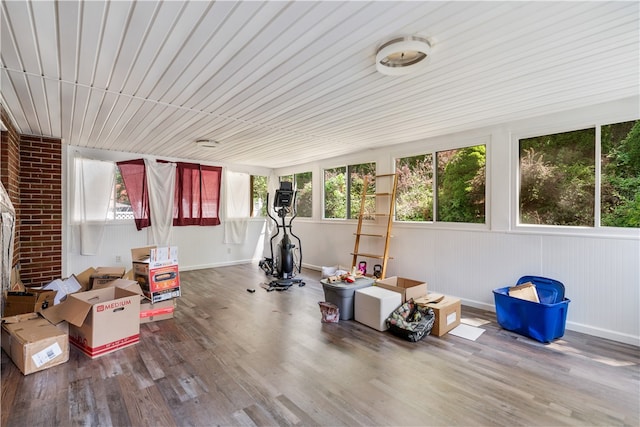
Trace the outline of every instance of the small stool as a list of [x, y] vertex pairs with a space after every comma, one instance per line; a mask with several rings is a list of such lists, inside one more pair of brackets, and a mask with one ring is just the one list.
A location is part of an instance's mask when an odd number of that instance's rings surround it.
[[391, 313], [402, 304], [402, 296], [400, 293], [375, 286], [355, 290], [355, 320], [379, 331], [383, 331], [387, 330], [386, 320]]

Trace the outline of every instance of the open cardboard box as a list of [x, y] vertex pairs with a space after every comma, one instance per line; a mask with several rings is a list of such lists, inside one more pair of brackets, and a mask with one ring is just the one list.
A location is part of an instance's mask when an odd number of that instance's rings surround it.
[[433, 293], [429, 293], [426, 297], [420, 298], [416, 301], [417, 304], [431, 308], [434, 312], [435, 316], [434, 324], [431, 331], [431, 335], [438, 336], [444, 335], [460, 324], [461, 318], [461, 300], [455, 297]]
[[35, 289], [29, 288], [28, 290], [20, 291], [9, 291], [5, 293], [5, 305], [3, 315], [5, 317], [28, 313], [35, 313], [54, 305], [55, 298], [57, 291], [53, 290]]
[[7, 353], [18, 368], [25, 375], [40, 371], [67, 362], [69, 358], [69, 341], [68, 334], [62, 329], [56, 327], [36, 313], [29, 313], [3, 318], [1, 337], [2, 349]]
[[125, 271], [125, 267], [98, 267], [91, 273], [90, 278], [89, 289], [94, 289], [98, 285], [108, 283], [114, 280], [119, 279], [124, 277]]
[[375, 285], [386, 289], [401, 293], [402, 297], [402, 304], [411, 298], [415, 299], [427, 295], [427, 283], [415, 280], [394, 276], [384, 279], [380, 279], [375, 282]]
[[139, 330], [140, 300], [142, 291], [136, 282], [123, 279], [119, 279], [92, 290], [68, 295], [65, 301], [51, 308], [42, 311], [42, 315], [52, 323], [57, 324], [63, 321], [69, 322], [69, 342], [93, 359], [139, 342]]

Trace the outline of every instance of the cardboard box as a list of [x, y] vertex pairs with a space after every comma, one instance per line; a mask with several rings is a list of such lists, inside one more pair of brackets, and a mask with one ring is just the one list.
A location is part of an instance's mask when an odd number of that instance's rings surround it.
[[148, 247], [132, 249], [132, 258], [134, 279], [139, 283], [146, 297], [153, 303], [175, 298], [180, 296], [180, 285], [178, 265], [178, 252], [177, 247]]
[[24, 375], [30, 374], [67, 362], [69, 358], [69, 342], [68, 335], [37, 314], [32, 313], [15, 316], [3, 320], [1, 336], [2, 348]]
[[415, 280], [393, 276], [385, 279], [376, 280], [375, 285], [386, 289], [401, 293], [402, 297], [402, 304], [411, 298], [415, 299], [427, 295], [427, 283]]
[[512, 287], [510, 287], [508, 291], [508, 295], [517, 298], [538, 303], [540, 302], [535, 285], [531, 281], [523, 284]]
[[139, 342], [139, 323], [141, 290], [134, 284], [137, 290], [127, 289], [116, 286], [112, 286], [69, 295], [64, 302], [42, 312], [43, 316], [55, 324], [65, 320], [69, 323], [69, 342], [93, 359]]
[[431, 331], [431, 335], [438, 336], [442, 336], [460, 324], [461, 316], [461, 302], [459, 298], [437, 294], [429, 294], [427, 298], [436, 302], [428, 302], [424, 305], [433, 309], [435, 316], [435, 321]]
[[142, 299], [140, 307], [140, 322], [141, 324], [173, 318], [176, 306], [176, 299], [172, 299], [153, 303], [146, 299]]
[[54, 305], [55, 298], [57, 291], [53, 290], [35, 289], [31, 289], [19, 292], [15, 291], [10, 291], [5, 294], [5, 304], [3, 316], [4, 317], [27, 313], [36, 313]]
[[117, 279], [123, 278], [125, 271], [125, 267], [97, 267], [94, 271], [90, 276], [90, 280], [89, 289], [93, 289], [97, 285], [105, 284]]

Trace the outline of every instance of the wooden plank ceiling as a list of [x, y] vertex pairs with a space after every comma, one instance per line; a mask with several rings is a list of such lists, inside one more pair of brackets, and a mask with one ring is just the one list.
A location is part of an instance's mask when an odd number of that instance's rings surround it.
[[[375, 148], [637, 95], [639, 91], [639, 2], [428, 2], [296, 1], [292, 2], [114, 1], [3, 1], [1, 8], [1, 100], [21, 133], [59, 137], [70, 145], [220, 163], [283, 167]], [[415, 34], [428, 37], [434, 43], [430, 63], [423, 72], [405, 76], [385, 76], [375, 71], [376, 47], [394, 36]], [[218, 140], [216, 148], [200, 148], [194, 142], [199, 139]]]

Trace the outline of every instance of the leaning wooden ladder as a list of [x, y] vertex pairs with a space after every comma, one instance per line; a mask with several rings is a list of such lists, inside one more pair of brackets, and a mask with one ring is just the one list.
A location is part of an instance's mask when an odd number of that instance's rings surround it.
[[[376, 185], [376, 194], [367, 194], [371, 180], [365, 176], [364, 181], [357, 227], [355, 234], [355, 242], [352, 263], [352, 268], [357, 267], [358, 257], [381, 259], [381, 274], [380, 278], [385, 278], [388, 260], [393, 258], [389, 256], [389, 252], [396, 194], [398, 174], [388, 174], [376, 175], [374, 182], [382, 178], [392, 179], [390, 191], [386, 192], [377, 192], [379, 187]], [[361, 237], [384, 238], [384, 247], [381, 254], [364, 253], [360, 251]], [[386, 219], [386, 231], [383, 233], [369, 233], [363, 232], [363, 220], [373, 215], [376, 220], [372, 226], [382, 227], [378, 222], [378, 217], [382, 217]], [[375, 197], [376, 212], [372, 214], [366, 212], [366, 201], [368, 197]], [[378, 212], [382, 203], [382, 199], [387, 199], [387, 209], [383, 212]], [[369, 225], [364, 226], [369, 227]]]

